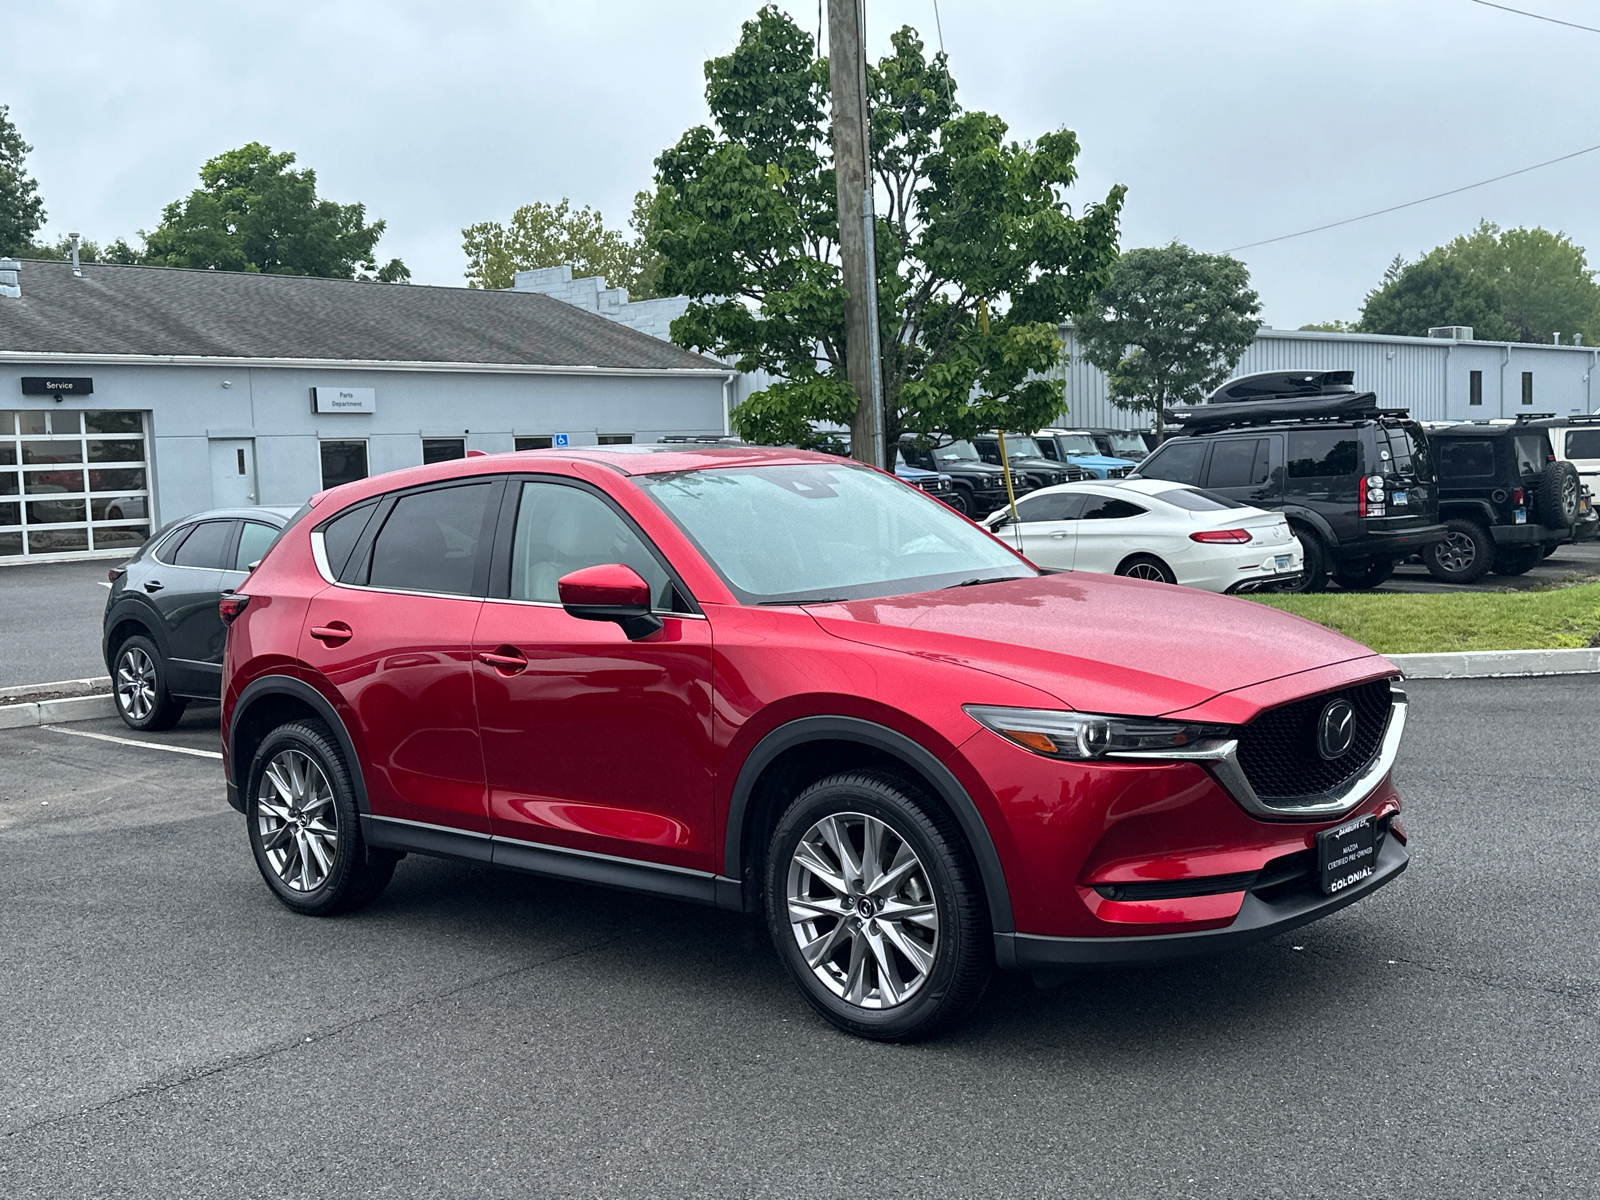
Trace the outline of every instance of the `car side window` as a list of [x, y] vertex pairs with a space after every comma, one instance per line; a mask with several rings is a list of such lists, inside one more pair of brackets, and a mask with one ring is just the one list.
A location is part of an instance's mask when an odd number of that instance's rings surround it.
[[473, 595], [480, 553], [485, 544], [485, 528], [495, 485], [487, 482], [441, 487], [399, 496], [372, 545], [367, 581], [369, 586], [455, 595]]
[[192, 524], [177, 530], [168, 538], [162, 544], [155, 553], [156, 560], [169, 565], [173, 564], [176, 555], [182, 544], [197, 526]]
[[1070, 493], [1058, 493], [1027, 497], [1017, 502], [1017, 513], [1021, 522], [1037, 522], [1067, 520], [1073, 520], [1086, 499], [1085, 495]]
[[1593, 459], [1600, 458], [1600, 430], [1568, 430], [1565, 434], [1565, 454], [1568, 459]]
[[1141, 463], [1139, 473], [1142, 477], [1198, 485], [1202, 465], [1208, 445], [1202, 441], [1184, 439], [1167, 442]]
[[1361, 443], [1353, 430], [1308, 430], [1289, 432], [1288, 477], [1292, 479], [1329, 479], [1353, 476], [1361, 472]]
[[326, 561], [333, 577], [344, 582], [352, 582], [347, 572], [351, 557], [370, 519], [377, 507], [376, 499], [355, 506], [336, 516], [321, 528]]
[[1148, 510], [1138, 505], [1125, 500], [1114, 498], [1092, 501], [1086, 506], [1081, 519], [1086, 521], [1093, 520], [1113, 520], [1130, 518], [1145, 514]]
[[630, 566], [650, 585], [653, 607], [664, 612], [674, 610], [674, 587], [668, 572], [631, 526], [608, 503], [586, 490], [557, 483], [524, 482], [518, 502], [512, 545], [510, 599], [559, 603], [558, 580], [569, 573], [591, 566], [619, 563]]
[[260, 522], [245, 521], [242, 526], [232, 569], [236, 571], [244, 572], [249, 570], [251, 564], [261, 559], [276, 539], [278, 531], [275, 527]]
[[185, 538], [171, 561], [174, 566], [208, 569], [221, 569], [232, 538], [235, 522], [225, 520], [202, 522]]
[[1232, 438], [1217, 441], [1208, 467], [1206, 488], [1253, 487], [1266, 483], [1269, 476], [1268, 439]]

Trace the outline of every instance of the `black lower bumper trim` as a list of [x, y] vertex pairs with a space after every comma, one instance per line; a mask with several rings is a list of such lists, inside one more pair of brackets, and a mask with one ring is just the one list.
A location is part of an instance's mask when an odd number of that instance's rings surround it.
[[996, 957], [1000, 965], [1025, 969], [1100, 968], [1143, 965], [1187, 959], [1244, 947], [1322, 918], [1361, 899], [1390, 882], [1406, 869], [1410, 857], [1395, 837], [1385, 838], [1373, 876], [1332, 897], [1304, 889], [1271, 904], [1248, 892], [1238, 915], [1229, 927], [1198, 932], [1128, 937], [1074, 938], [1012, 933], [995, 933]]

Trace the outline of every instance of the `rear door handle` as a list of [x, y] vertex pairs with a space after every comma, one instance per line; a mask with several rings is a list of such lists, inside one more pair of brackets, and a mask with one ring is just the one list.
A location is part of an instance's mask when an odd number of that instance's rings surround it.
[[513, 647], [503, 646], [492, 652], [480, 652], [477, 656], [480, 661], [491, 666], [498, 672], [504, 674], [518, 674], [528, 666], [528, 659]]
[[151, 579], [144, 582], [143, 587], [147, 592], [152, 593], [162, 590], [163, 586], [159, 581]]
[[312, 628], [309, 632], [311, 637], [323, 642], [330, 647], [338, 646], [349, 640], [353, 634], [352, 628], [342, 622], [334, 621], [325, 626]]

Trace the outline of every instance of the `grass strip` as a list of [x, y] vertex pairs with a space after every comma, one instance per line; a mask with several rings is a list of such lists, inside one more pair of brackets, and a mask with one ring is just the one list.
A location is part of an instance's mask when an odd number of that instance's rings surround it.
[[1438, 593], [1429, 594], [1336, 592], [1313, 595], [1262, 595], [1249, 598], [1330, 627], [1385, 654], [1493, 650], [1578, 648], [1600, 645], [1600, 583], [1579, 586], [1510, 592]]

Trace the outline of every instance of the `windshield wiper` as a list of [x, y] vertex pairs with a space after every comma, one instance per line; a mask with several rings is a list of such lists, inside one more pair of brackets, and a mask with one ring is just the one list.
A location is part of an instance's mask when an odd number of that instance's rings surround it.
[[817, 604], [840, 603], [847, 602], [849, 598], [843, 597], [806, 597], [808, 598], [773, 600], [759, 602], [759, 606], [799, 606]]
[[1019, 578], [1026, 578], [1017, 576], [1007, 576], [1003, 577], [972, 577], [951, 585], [947, 585], [946, 590], [963, 587], [1010, 581]]

